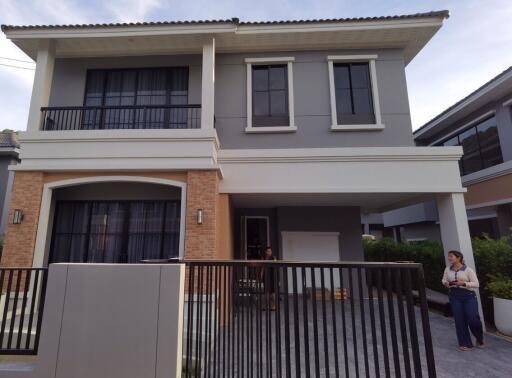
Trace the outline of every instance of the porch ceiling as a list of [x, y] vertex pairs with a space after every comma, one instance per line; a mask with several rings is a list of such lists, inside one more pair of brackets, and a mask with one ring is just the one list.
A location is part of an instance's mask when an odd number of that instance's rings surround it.
[[434, 194], [416, 193], [242, 193], [240, 194], [230, 194], [234, 207], [245, 208], [265, 208], [295, 206], [355, 206], [360, 207], [363, 212], [377, 212], [389, 210], [416, 203], [432, 198]]

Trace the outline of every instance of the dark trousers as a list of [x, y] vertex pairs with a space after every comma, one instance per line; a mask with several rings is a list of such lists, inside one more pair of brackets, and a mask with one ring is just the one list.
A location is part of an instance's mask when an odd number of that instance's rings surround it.
[[471, 332], [479, 342], [483, 342], [483, 328], [478, 309], [478, 303], [476, 295], [474, 292], [466, 289], [456, 288], [450, 288], [449, 297], [454, 317], [458, 342], [460, 347], [473, 347], [473, 345], [469, 330], [471, 330]]

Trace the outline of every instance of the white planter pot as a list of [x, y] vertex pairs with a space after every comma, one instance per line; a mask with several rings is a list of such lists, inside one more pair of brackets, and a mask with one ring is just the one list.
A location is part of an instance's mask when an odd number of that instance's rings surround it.
[[494, 312], [494, 316], [495, 324], [499, 332], [503, 334], [508, 336], [512, 336], [512, 300], [493, 297]]

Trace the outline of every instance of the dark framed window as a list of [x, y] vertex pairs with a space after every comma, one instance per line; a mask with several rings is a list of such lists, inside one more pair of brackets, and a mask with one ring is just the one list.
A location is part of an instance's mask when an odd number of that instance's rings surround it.
[[464, 130], [451, 137], [440, 144], [446, 146], [462, 146], [464, 154], [459, 164], [460, 166], [461, 175], [465, 175], [502, 163], [503, 159], [495, 115], [469, 128]]
[[180, 220], [180, 201], [159, 201], [57, 201], [54, 222], [54, 227], [50, 257], [50, 263], [63, 262], [121, 263], [137, 263], [145, 259], [165, 259], [179, 256]]
[[[84, 99], [84, 106], [101, 107], [106, 107], [105, 111], [89, 110], [84, 112], [83, 125], [85, 129], [134, 128], [163, 128], [169, 126], [175, 128], [186, 127], [188, 114], [180, 109], [165, 108], [166, 105], [183, 105], [188, 103], [188, 67], [172, 67], [170, 68], [113, 69], [88, 70]], [[162, 105], [162, 108], [142, 109], [141, 105]]]
[[338, 124], [375, 124], [375, 116], [373, 103], [371, 82], [370, 78], [369, 63], [333, 63], [336, 108]]
[[288, 72], [287, 65], [252, 65], [252, 124], [254, 127], [263, 126], [288, 126], [290, 122], [289, 118], [288, 97]]

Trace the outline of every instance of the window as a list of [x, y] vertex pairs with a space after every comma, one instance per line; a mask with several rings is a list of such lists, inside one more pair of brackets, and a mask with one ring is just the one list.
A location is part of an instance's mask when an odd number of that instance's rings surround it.
[[252, 123], [254, 127], [269, 126], [281, 126], [289, 124], [288, 107], [287, 80], [287, 65], [260, 65], [258, 66], [252, 66], [253, 112], [253, 119]]
[[[84, 102], [84, 106], [99, 107], [106, 107], [104, 112], [94, 109], [85, 111], [83, 118], [83, 129], [163, 128], [187, 128], [187, 112], [177, 108], [168, 108], [167, 105], [182, 105], [188, 103], [188, 67], [176, 67], [174, 68], [126, 69], [102, 70], [92, 70], [88, 71]], [[162, 107], [149, 108], [143, 109], [140, 105], [162, 105]]]
[[179, 253], [180, 213], [180, 201], [58, 201], [56, 206], [54, 231], [50, 257], [50, 263], [63, 262], [122, 263], [137, 263], [144, 259], [156, 259], [177, 257]]
[[336, 63], [334, 66], [334, 76], [337, 119], [338, 124], [371, 124], [375, 123], [375, 116], [373, 110], [373, 104], [369, 74], [369, 63]]
[[441, 145], [448, 146], [462, 146], [463, 150], [463, 156], [460, 162], [460, 167], [461, 175], [465, 175], [502, 163], [503, 160], [495, 115], [471, 127], [460, 132], [441, 143]]
[[247, 132], [278, 132], [295, 131], [293, 103], [292, 64], [293, 58], [246, 58], [247, 68]]
[[331, 112], [332, 130], [380, 130], [384, 128], [381, 122], [380, 108], [378, 96], [375, 66], [376, 55], [370, 55], [366, 56], [328, 56], [328, 63], [331, 103]]

